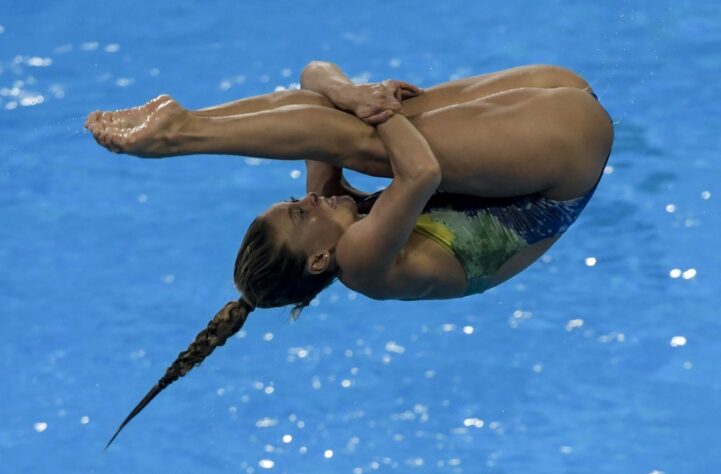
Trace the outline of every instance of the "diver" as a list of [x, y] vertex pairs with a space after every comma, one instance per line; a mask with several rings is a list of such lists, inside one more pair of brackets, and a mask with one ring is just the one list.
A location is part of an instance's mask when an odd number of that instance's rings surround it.
[[[586, 80], [566, 68], [547, 65], [529, 65], [447, 82], [423, 90], [402, 80], [365, 84], [353, 84], [335, 64], [313, 60], [302, 70], [300, 90], [283, 90], [195, 111], [188, 110], [165, 94], [137, 108], [90, 114], [85, 125], [99, 144], [115, 152], [150, 158], [195, 154], [225, 154], [286, 160], [306, 160], [306, 196], [276, 203], [251, 222], [240, 247], [234, 267], [234, 282], [242, 297], [224, 306], [122, 423], [109, 443], [159, 392], [192, 369], [240, 329], [252, 310], [291, 305], [293, 319], [334, 280], [372, 299], [418, 300], [459, 298], [484, 292], [518, 274], [546, 252], [579, 216], [598, 186], [611, 151], [614, 135], [612, 121]], [[387, 188], [372, 194], [354, 188], [343, 176], [344, 167], [373, 176], [393, 178]]]

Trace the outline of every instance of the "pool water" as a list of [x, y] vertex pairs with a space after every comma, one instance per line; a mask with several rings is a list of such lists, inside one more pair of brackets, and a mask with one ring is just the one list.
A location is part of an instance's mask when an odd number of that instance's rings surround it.
[[[718, 473], [721, 463], [716, 455], [721, 432], [720, 204], [721, 94], [721, 7], [714, 1], [502, 2], [199, 2], [92, 2], [86, 1], [8, 3], [0, 16], [0, 363], [4, 403], [0, 407], [0, 473], [108, 472], [371, 473]], [[560, 64], [584, 75], [614, 119], [616, 142], [602, 181], [580, 219], [544, 257], [519, 276], [483, 294], [450, 301], [373, 301], [334, 283], [293, 323], [288, 308], [254, 311], [242, 331], [185, 378], [167, 389], [102, 452], [116, 427], [220, 307], [237, 296], [232, 283], [233, 261], [246, 228], [255, 216], [276, 201], [304, 193], [304, 164], [217, 155], [148, 160], [107, 153], [81, 127], [90, 110], [135, 106], [165, 91], [191, 109], [297, 86], [302, 66], [315, 59], [334, 61], [358, 82], [398, 78], [426, 87], [452, 79], [532, 63]], [[373, 192], [389, 181], [348, 173], [353, 185]]]

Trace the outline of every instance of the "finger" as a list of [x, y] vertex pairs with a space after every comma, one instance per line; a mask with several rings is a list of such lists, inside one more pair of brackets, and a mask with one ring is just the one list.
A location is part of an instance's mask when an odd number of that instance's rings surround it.
[[394, 97], [393, 99], [389, 100], [387, 106], [382, 110], [386, 110], [389, 109], [393, 111], [397, 112], [401, 110], [402, 106], [399, 100], [398, 100]]
[[393, 115], [393, 111], [389, 110], [384, 111], [362, 120], [370, 125], [377, 125], [382, 123], [386, 121]]
[[423, 91], [422, 89], [412, 84], [402, 81], [397, 81], [399, 86], [403, 89], [410, 91], [416, 94], [420, 94], [424, 92]]

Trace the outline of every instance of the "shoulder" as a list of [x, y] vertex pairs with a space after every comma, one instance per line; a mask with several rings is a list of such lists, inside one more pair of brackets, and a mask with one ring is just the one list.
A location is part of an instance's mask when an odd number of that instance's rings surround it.
[[390, 268], [382, 268], [372, 264], [372, 254], [367, 245], [360, 245], [352, 239], [341, 238], [336, 248], [336, 261], [339, 268], [339, 279], [345, 286], [370, 298], [377, 299], [394, 299], [394, 295], [381, 290], [389, 288], [388, 282], [390, 275]]
[[383, 271], [375, 270], [364, 260], [362, 250], [354, 252], [349, 259], [347, 254], [336, 255], [341, 272], [340, 281], [349, 288], [373, 299], [384, 300], [390, 299], [409, 300], [446, 298], [458, 297], [464, 293], [466, 284], [465, 273], [459, 261], [451, 254], [437, 243], [414, 232], [393, 263]]

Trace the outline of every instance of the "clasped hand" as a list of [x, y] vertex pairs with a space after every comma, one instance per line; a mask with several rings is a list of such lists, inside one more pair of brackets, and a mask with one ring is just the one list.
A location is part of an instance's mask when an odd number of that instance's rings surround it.
[[386, 121], [395, 113], [402, 112], [401, 101], [422, 94], [423, 90], [411, 84], [397, 80], [386, 80], [381, 83], [361, 84], [352, 84], [339, 89], [330, 100], [339, 108], [355, 115], [367, 124], [375, 126]]

